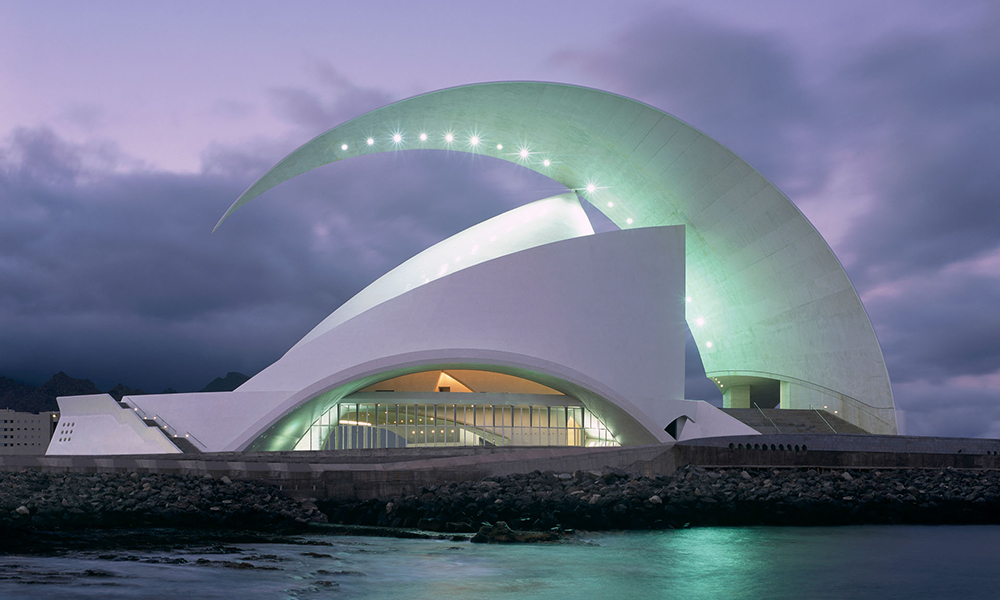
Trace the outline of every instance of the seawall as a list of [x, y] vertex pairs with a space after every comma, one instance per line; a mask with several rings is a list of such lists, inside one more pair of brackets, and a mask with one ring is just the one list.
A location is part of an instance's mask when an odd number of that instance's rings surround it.
[[612, 468], [647, 477], [670, 475], [685, 464], [705, 467], [859, 469], [940, 469], [985, 470], [1000, 469], [1000, 440], [862, 435], [785, 434], [702, 439], [672, 444], [617, 448], [448, 448], [266, 453], [219, 453], [105, 457], [83, 456], [0, 456], [0, 471], [34, 470], [59, 473], [118, 473], [208, 475], [261, 481], [279, 486], [282, 494], [335, 501], [354, 501], [412, 495], [423, 487], [538, 471], [564, 473]]

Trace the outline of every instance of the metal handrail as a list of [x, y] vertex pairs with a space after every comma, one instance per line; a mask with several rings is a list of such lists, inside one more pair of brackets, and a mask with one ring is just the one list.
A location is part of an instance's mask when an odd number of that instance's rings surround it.
[[835, 429], [823, 416], [819, 410], [814, 407], [812, 407], [813, 409], [817, 414], [823, 421], [829, 427], [833, 433], [837, 433]]
[[207, 445], [200, 441], [199, 439], [189, 432], [186, 432], [184, 436], [185, 438], [189, 438], [193, 440], [199, 444], [202, 448], [207, 450]]
[[130, 403], [125, 403], [129, 405], [129, 409], [122, 410], [131, 410], [137, 414], [142, 421], [149, 420], [153, 420], [157, 422], [158, 428], [163, 430], [168, 437], [177, 438], [181, 437], [192, 439], [196, 442], [203, 448], [207, 449], [207, 445], [202, 442], [195, 436], [189, 432], [185, 432], [183, 436], [180, 435], [175, 428], [168, 423], [158, 414], [151, 418], [139, 407]]
[[765, 419], [775, 428], [776, 432], [780, 434], [780, 430], [770, 417], [766, 415], [756, 402], [752, 403], [758, 410]]
[[153, 417], [168, 436], [179, 437], [176, 429], [169, 425], [161, 416], [157, 414]]

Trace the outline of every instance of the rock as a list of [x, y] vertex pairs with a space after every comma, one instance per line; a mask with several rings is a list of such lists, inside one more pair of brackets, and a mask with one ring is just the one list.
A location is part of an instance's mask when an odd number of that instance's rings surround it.
[[16, 508], [17, 515], [18, 514], [24, 516], [30, 515], [30, 511], [26, 506], [22, 505]]
[[662, 500], [659, 495], [653, 495], [647, 500], [652, 504], [657, 505], [661, 505], [663, 501]]
[[845, 471], [842, 475], [843, 479], [847, 481], [852, 481], [855, 479], [854, 478], [849, 472]]
[[227, 485], [228, 485], [232, 484], [232, 480], [227, 476], [223, 475], [220, 479], [221, 482]]
[[555, 541], [562, 539], [563, 534], [557, 531], [532, 532], [528, 531], [512, 531], [504, 521], [499, 521], [494, 525], [484, 524], [470, 541], [474, 543], [529, 543]]

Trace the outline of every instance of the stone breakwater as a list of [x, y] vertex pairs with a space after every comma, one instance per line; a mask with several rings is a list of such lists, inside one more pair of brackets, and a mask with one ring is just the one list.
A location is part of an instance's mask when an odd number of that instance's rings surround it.
[[455, 533], [479, 531], [482, 524], [503, 521], [515, 530], [542, 531], [564, 529], [594, 530], [680, 528], [687, 526], [1000, 523], [1000, 471], [963, 471], [950, 469], [832, 470], [799, 469], [705, 468], [685, 466], [672, 475], [653, 478], [636, 476], [614, 469], [569, 473], [537, 472], [422, 488], [417, 495], [352, 503], [319, 503], [332, 523], [416, 528]]
[[280, 495], [274, 486], [258, 481], [233, 481], [226, 477], [217, 478], [163, 474], [78, 474], [48, 473], [27, 470], [18, 472], [0, 472], [0, 529], [60, 529], [154, 527], [179, 527], [269, 529], [301, 527], [310, 522], [325, 522], [326, 518], [312, 502], [293, 500]]

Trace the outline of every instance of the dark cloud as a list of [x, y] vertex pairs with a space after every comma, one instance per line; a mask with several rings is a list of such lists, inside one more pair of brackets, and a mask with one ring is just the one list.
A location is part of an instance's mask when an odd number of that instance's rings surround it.
[[909, 35], [886, 40], [866, 53], [839, 74], [839, 108], [845, 136], [855, 145], [867, 144], [877, 151], [877, 159], [863, 175], [871, 181], [878, 200], [857, 223], [847, 241], [864, 259], [854, 273], [861, 286], [916, 271], [933, 270], [996, 248], [1000, 242], [1000, 211], [996, 210], [1000, 181], [997, 159], [1000, 154], [1000, 69], [1000, 38], [995, 35], [1000, 19], [1000, 11], [995, 11], [992, 18], [960, 36]]
[[[982, 376], [1000, 372], [1000, 310], [1000, 277], [987, 265], [977, 269], [967, 266], [946, 269], [929, 276], [916, 277], [891, 285], [868, 301], [867, 306], [880, 332], [883, 347], [894, 381], [901, 383], [925, 380], [937, 385], [956, 376]], [[1000, 268], [1000, 259], [995, 266]]]
[[822, 145], [809, 142], [823, 131], [814, 127], [818, 115], [814, 99], [798, 74], [793, 53], [786, 43], [774, 36], [727, 27], [679, 9], [669, 9], [645, 16], [633, 26], [614, 36], [611, 46], [595, 50], [562, 52], [553, 59], [556, 64], [578, 68], [603, 82], [605, 88], [647, 102], [689, 123], [729, 147], [769, 177], [784, 180], [788, 192], [817, 187], [822, 179]]
[[896, 384], [896, 394], [907, 399], [904, 416], [908, 434], [915, 435], [1000, 438], [1000, 390], [995, 386], [984, 388], [967, 387], [958, 382], [936, 385], [923, 381], [917, 381], [911, 384]]
[[0, 276], [0, 330], [4, 331], [0, 361], [4, 374], [39, 383], [59, 370], [91, 378], [106, 388], [119, 381], [147, 389], [198, 389], [214, 377], [231, 370], [254, 373], [278, 357], [317, 322], [370, 281], [432, 243], [516, 205], [563, 191], [558, 185], [510, 164], [443, 153], [409, 153], [368, 157], [311, 172], [276, 189], [235, 214], [213, 235], [213, 224], [242, 190], [276, 159], [255, 155], [248, 149], [213, 149], [201, 174], [182, 175], [151, 171], [88, 170], [90, 148], [67, 143], [50, 130], [21, 130], [2, 148], [4, 170], [0, 179]]
[[303, 129], [314, 136], [341, 123], [389, 103], [396, 99], [383, 90], [358, 86], [345, 78], [329, 61], [314, 58], [309, 65], [309, 69], [323, 86], [321, 90], [285, 87], [270, 89], [270, 96], [275, 112], [289, 122]]

